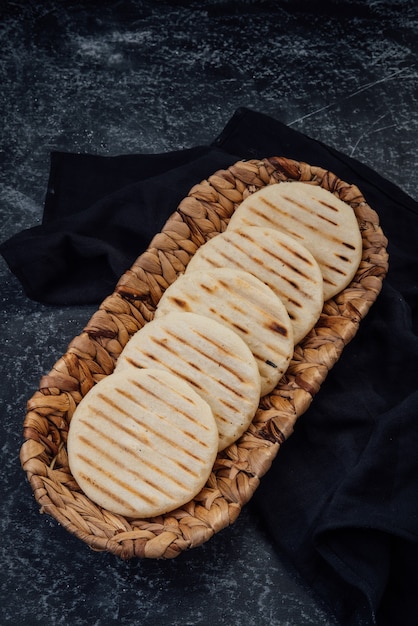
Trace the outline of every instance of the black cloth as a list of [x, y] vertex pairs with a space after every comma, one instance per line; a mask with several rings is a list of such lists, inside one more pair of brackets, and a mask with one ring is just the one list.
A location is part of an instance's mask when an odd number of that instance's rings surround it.
[[193, 184], [207, 177], [216, 169], [226, 167], [238, 159], [218, 149], [204, 146], [163, 154], [108, 157], [57, 152], [51, 153], [51, 166], [42, 224], [19, 233], [1, 245], [0, 251], [19, 280], [29, 298], [49, 304], [91, 304], [101, 301], [112, 292], [118, 279], [147, 247], [154, 234], [158, 232]]
[[250, 504], [260, 517], [280, 553], [286, 556], [342, 625], [416, 626], [418, 622], [418, 407], [418, 205], [399, 188], [363, 164], [264, 115], [247, 109], [238, 109], [211, 146], [201, 146], [167, 154], [112, 157], [53, 153], [43, 225], [19, 233], [1, 246], [1, 252], [31, 298], [54, 304], [98, 302], [111, 292], [117, 279], [143, 250], [193, 184], [239, 159], [277, 155], [300, 160], [329, 169], [346, 181], [358, 185], [371, 206], [378, 212], [383, 229], [389, 240], [390, 267], [381, 294], [305, 414], [299, 418], [293, 435], [286, 441]]

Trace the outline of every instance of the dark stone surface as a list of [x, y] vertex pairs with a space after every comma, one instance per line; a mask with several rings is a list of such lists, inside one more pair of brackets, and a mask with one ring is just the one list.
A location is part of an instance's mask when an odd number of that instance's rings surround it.
[[[20, 0], [0, 3], [0, 91], [1, 131], [0, 240], [41, 221], [51, 150], [113, 154], [161, 152], [211, 142], [237, 108], [243, 105], [263, 112], [366, 163], [417, 199], [418, 85], [417, 58], [418, 25], [415, 2], [374, 0], [349, 2], [267, 1], [147, 1], [77, 2]], [[48, 307], [29, 300], [0, 258], [0, 298], [2, 419], [1, 423], [0, 624], [102, 625], [182, 625], [327, 626], [335, 623], [274, 548], [249, 505], [236, 522], [205, 545], [169, 562], [122, 562], [109, 555], [96, 554], [39, 511], [18, 461], [26, 401], [74, 335], [79, 333], [96, 307]]]

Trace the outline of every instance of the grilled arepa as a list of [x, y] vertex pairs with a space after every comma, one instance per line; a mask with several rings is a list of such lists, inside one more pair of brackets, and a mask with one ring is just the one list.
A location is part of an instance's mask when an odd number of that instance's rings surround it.
[[229, 222], [228, 229], [234, 229], [251, 226], [275, 228], [295, 238], [310, 251], [319, 264], [323, 277], [324, 299], [328, 300], [346, 287], [354, 277], [362, 257], [362, 239], [356, 216], [350, 205], [338, 198], [334, 194], [320, 186], [297, 181], [269, 185], [248, 196], [239, 206]]
[[169, 371], [183, 379], [210, 405], [218, 427], [219, 435], [219, 450], [223, 449], [238, 438], [248, 427], [258, 407], [261, 390], [261, 382], [257, 364], [248, 346], [236, 333], [213, 319], [193, 313], [174, 312], [149, 322], [143, 327], [129, 340], [118, 359], [115, 372], [123, 373], [126, 368], [157, 368]]
[[186, 269], [186, 273], [222, 267], [231, 267], [249, 272], [268, 285], [284, 304], [289, 315], [293, 328], [294, 342], [297, 343], [312, 329], [319, 317], [323, 307], [323, 285], [322, 274], [318, 264], [310, 252], [300, 243], [288, 235], [272, 228], [245, 226], [239, 229], [229, 229], [211, 239], [199, 248], [191, 259]]
[[170, 285], [160, 300], [155, 313], [155, 320], [174, 311], [192, 312], [212, 318], [233, 330], [245, 341], [255, 357], [261, 377], [261, 396], [271, 392], [287, 369], [294, 350], [292, 325], [285, 306], [270, 288], [250, 273], [232, 268], [219, 268], [200, 272], [186, 272]]
[[82, 400], [73, 415], [69, 430], [68, 441], [69, 466], [76, 481], [90, 499], [111, 512], [133, 518], [145, 518], [166, 513], [191, 500], [204, 486], [210, 474], [218, 449], [218, 430], [210, 407], [185, 381], [166, 371], [149, 369], [145, 370], [130, 370], [111, 374], [96, 384]]

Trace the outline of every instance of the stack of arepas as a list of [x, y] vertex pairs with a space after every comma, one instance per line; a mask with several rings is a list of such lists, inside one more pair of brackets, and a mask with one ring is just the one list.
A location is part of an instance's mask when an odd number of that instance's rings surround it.
[[236, 208], [227, 229], [200, 247], [190, 261], [185, 273], [171, 284], [161, 298], [153, 318], [130, 339], [118, 359], [114, 373], [97, 383], [81, 401], [72, 417], [68, 438], [68, 453], [70, 469], [76, 481], [89, 498], [109, 511], [132, 518], [148, 518], [174, 510], [194, 498], [207, 482], [217, 454], [239, 438], [248, 428], [259, 406], [260, 398], [274, 390], [289, 366], [295, 347], [317, 323], [325, 301], [343, 290], [353, 279], [362, 257], [362, 240], [357, 220], [351, 207], [330, 192], [314, 184], [294, 181], [271, 184], [250, 195]]

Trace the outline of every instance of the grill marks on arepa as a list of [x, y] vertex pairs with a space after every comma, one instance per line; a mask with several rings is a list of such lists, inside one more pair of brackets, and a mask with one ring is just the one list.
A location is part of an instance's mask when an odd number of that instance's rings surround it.
[[115, 373], [99, 382], [82, 401], [73, 416], [69, 432], [68, 445], [69, 462], [73, 476], [91, 499], [109, 510], [127, 516], [147, 517], [163, 513], [189, 501], [204, 485], [210, 473], [218, 448], [218, 431], [212, 412], [206, 402], [183, 381], [167, 372], [149, 369], [136, 372], [134, 377], [130, 372]]
[[[129, 365], [139, 368], [148, 366], [145, 362], [150, 360], [153, 367], [160, 367], [175, 373], [182, 372], [182, 377], [200, 391], [205, 391], [197, 376], [208, 378], [208, 382], [215, 382], [225, 388], [240, 400], [244, 397], [236, 387], [232, 386], [234, 382], [238, 385], [245, 382], [245, 378], [231, 365], [227, 362], [223, 362], [223, 369], [233, 377], [231, 385], [219, 379], [219, 375], [210, 372], [213, 364], [219, 367], [221, 357], [231, 360], [231, 354], [225, 349], [223, 345], [197, 333], [204, 345], [197, 347], [185, 337], [168, 329], [167, 334], [171, 339], [167, 342], [151, 335], [149, 339], [151, 350], [147, 351], [147, 347], [139, 345], [137, 352], [123, 355], [119, 365], [123, 367], [123, 358]], [[207, 342], [210, 347], [214, 347], [220, 356], [213, 357], [207, 353], [201, 351], [206, 349], [203, 342]], [[173, 365], [169, 365], [170, 356], [175, 358]], [[193, 370], [191, 374], [187, 374], [188, 367]], [[144, 341], [144, 332], [141, 337]], [[219, 402], [223, 402], [222, 397]]]
[[127, 368], [160, 368], [178, 376], [187, 382], [211, 407], [218, 426], [219, 434], [219, 451], [234, 441], [246, 430], [254, 415], [259, 403], [261, 387], [261, 381], [256, 361], [247, 345], [237, 334], [217, 321], [194, 313], [172, 312], [147, 324], [131, 338], [119, 357], [115, 371], [122, 371]]
[[253, 275], [237, 269], [223, 267], [199, 272], [187, 272], [170, 285], [163, 295], [156, 309], [155, 320], [173, 311], [191, 312], [206, 316], [221, 322], [239, 335], [248, 346], [256, 360], [261, 378], [261, 394], [265, 395], [274, 388], [287, 368], [293, 353], [293, 329], [285, 306], [269, 287]]
[[231, 219], [228, 228], [233, 229], [252, 226], [260, 226], [274, 228], [286, 233], [304, 245], [316, 259], [321, 269], [323, 276], [324, 300], [328, 299], [346, 287], [354, 276], [361, 259], [362, 249], [362, 240], [356, 216], [350, 206], [322, 187], [298, 181], [268, 185], [246, 198], [237, 209]]
[[264, 227], [243, 227], [243, 228], [227, 230], [210, 240], [196, 252], [189, 263], [185, 273], [223, 267], [231, 267], [249, 272], [270, 287], [281, 300], [285, 306], [293, 326], [294, 342], [298, 343], [311, 329], [319, 318], [323, 305], [323, 285], [322, 274], [318, 264], [310, 252], [292, 237], [275, 229]]

